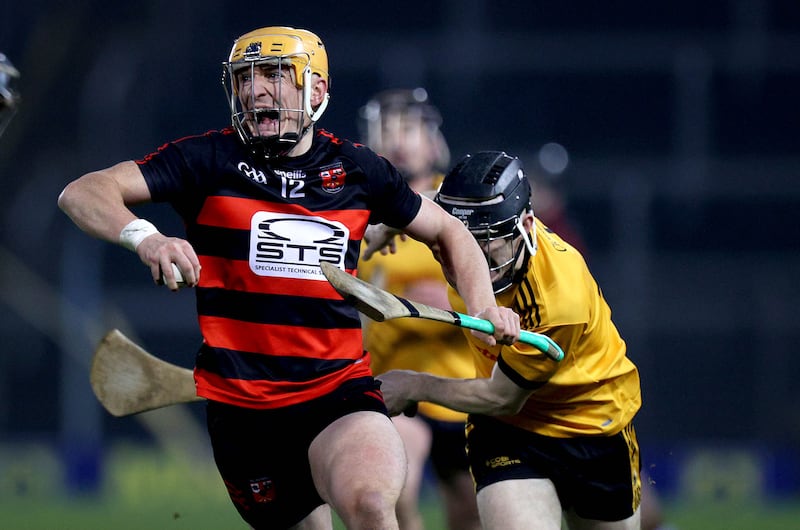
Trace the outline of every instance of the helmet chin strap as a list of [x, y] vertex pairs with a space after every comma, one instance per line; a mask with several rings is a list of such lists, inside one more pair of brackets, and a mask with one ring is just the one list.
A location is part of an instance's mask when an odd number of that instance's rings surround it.
[[532, 233], [532, 237], [525, 229], [521, 217], [518, 217], [516, 226], [522, 236], [526, 246], [531, 256], [535, 256], [538, 248], [538, 245], [536, 235], [536, 225], [534, 221], [531, 231]]

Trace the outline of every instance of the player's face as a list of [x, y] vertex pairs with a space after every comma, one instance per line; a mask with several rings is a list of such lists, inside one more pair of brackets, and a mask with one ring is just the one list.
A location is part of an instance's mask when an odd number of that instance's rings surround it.
[[515, 258], [519, 245], [523, 244], [521, 234], [514, 237], [507, 237], [491, 240], [485, 240], [477, 239], [486, 259], [490, 270], [490, 277], [492, 282], [500, 280], [508, 271], [510, 267], [515, 266]]
[[390, 161], [409, 180], [430, 174], [436, 157], [434, 146], [428, 126], [416, 109], [388, 111], [381, 118], [381, 141], [376, 150]]
[[235, 74], [239, 97], [242, 107], [248, 114], [247, 125], [253, 135], [266, 137], [299, 131], [304, 114], [302, 102], [302, 90], [296, 87], [293, 69], [285, 65], [272, 65], [262, 64], [244, 68]]

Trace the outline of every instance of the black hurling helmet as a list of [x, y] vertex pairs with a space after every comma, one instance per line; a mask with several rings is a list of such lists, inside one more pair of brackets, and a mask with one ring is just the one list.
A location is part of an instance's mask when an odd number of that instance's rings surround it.
[[[530, 198], [531, 189], [520, 160], [500, 151], [482, 151], [466, 156], [457, 163], [445, 177], [434, 201], [449, 213], [463, 222], [473, 235], [486, 255], [493, 281], [494, 293], [501, 293], [510, 287], [514, 280], [514, 269], [522, 251], [527, 248], [530, 256], [536, 253], [535, 238], [531, 239], [524, 229], [520, 219], [521, 214], [532, 209]], [[506, 258], [496, 263], [494, 257], [499, 253], [489, 251], [491, 242], [503, 240], [508, 244]], [[522, 236], [516, 248], [513, 241]], [[496, 250], [497, 244], [491, 247]]]

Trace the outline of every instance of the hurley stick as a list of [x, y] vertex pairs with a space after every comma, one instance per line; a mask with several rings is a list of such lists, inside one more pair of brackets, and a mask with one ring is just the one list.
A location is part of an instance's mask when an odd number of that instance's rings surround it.
[[193, 374], [191, 370], [164, 361], [148, 353], [115, 328], [103, 338], [95, 351], [90, 370], [90, 381], [93, 391], [100, 402], [112, 415], [120, 417], [176, 404], [202, 400], [196, 394]]
[[[406, 317], [420, 318], [439, 321], [464, 328], [480, 331], [489, 334], [493, 333], [494, 327], [491, 322], [453, 311], [443, 310], [396, 296], [345, 272], [328, 261], [320, 264], [323, 273], [336, 290], [362, 313], [373, 320], [380, 322], [387, 320]], [[544, 335], [524, 330], [520, 334], [520, 342], [532, 345], [556, 361], [561, 361], [564, 356], [563, 350], [551, 339]]]

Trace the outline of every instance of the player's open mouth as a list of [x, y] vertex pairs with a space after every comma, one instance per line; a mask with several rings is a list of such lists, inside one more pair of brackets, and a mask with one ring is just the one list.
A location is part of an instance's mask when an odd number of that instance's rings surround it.
[[253, 111], [257, 123], [262, 124], [279, 119], [280, 115], [279, 111], [274, 109], [256, 109]]

